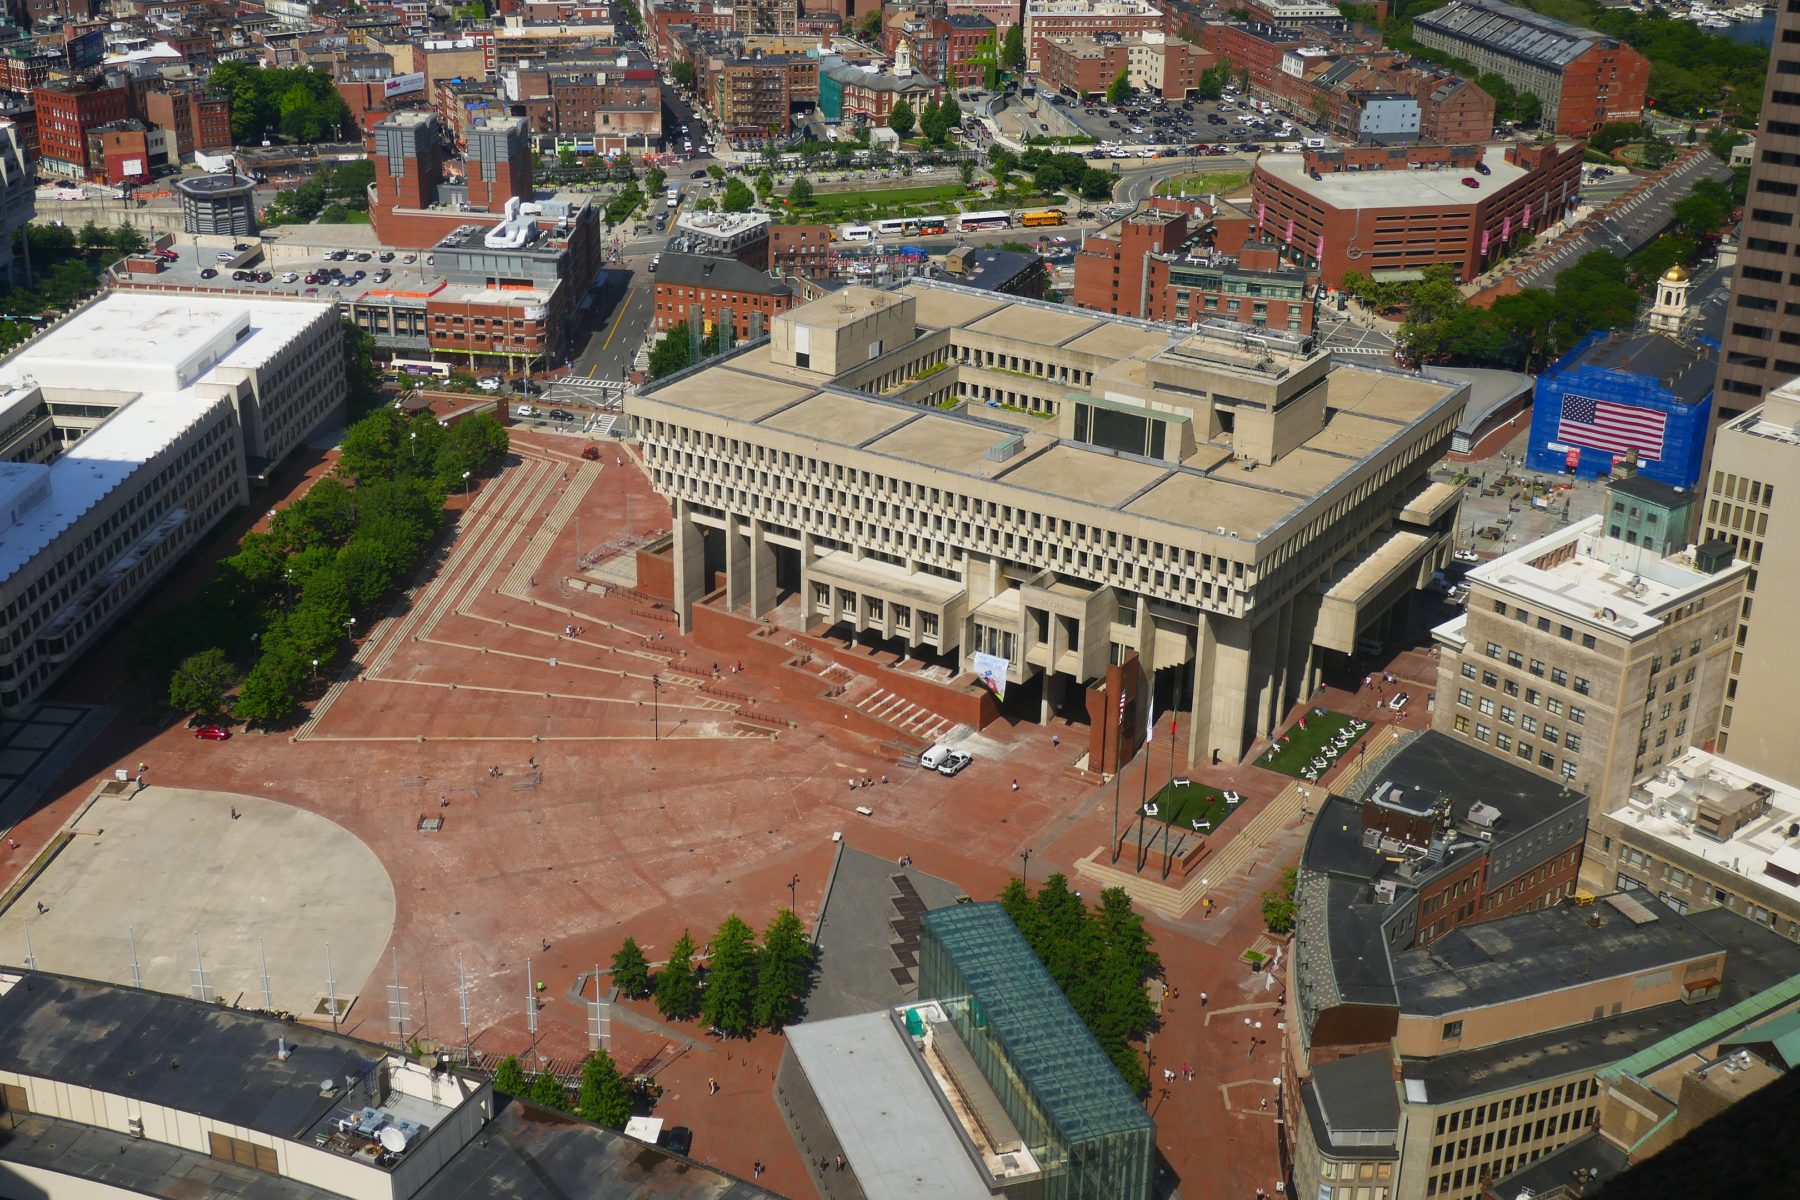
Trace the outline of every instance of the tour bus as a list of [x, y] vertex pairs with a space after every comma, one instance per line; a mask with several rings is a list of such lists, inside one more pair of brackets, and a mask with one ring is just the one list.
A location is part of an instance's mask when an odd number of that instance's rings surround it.
[[961, 214], [959, 221], [959, 229], [964, 232], [991, 229], [1010, 228], [1012, 223], [1011, 213], [1001, 210], [995, 210]]
[[867, 225], [857, 225], [853, 224], [844, 226], [840, 235], [840, 240], [847, 242], [869, 242], [875, 239], [875, 229]]
[[884, 237], [895, 237], [904, 235], [907, 231], [907, 221], [901, 217], [876, 221], [874, 227], [877, 233]]
[[451, 371], [449, 364], [415, 360], [393, 359], [387, 366], [392, 373], [421, 377], [449, 378]]
[[1066, 215], [1063, 209], [1047, 209], [1022, 213], [1020, 224], [1026, 227], [1043, 226], [1059, 226], [1066, 223]]

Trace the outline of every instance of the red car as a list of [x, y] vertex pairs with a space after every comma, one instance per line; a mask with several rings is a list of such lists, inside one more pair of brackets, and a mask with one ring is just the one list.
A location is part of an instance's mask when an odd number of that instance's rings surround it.
[[586, 460], [593, 461], [597, 461], [600, 456], [597, 446], [592, 445], [588, 445], [581, 451], [581, 457]]
[[232, 735], [229, 729], [216, 725], [207, 725], [196, 730], [194, 735], [197, 739], [206, 740], [222, 741], [230, 739]]
[[1461, 182], [1463, 186], [1473, 189], [1477, 189], [1481, 186], [1479, 180], [1472, 176], [1462, 177]]

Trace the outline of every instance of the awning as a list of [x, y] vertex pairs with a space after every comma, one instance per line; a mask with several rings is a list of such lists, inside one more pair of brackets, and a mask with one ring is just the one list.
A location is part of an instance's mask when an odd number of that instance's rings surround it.
[[1422, 281], [1425, 277], [1424, 269], [1410, 268], [1408, 269], [1376, 269], [1369, 272], [1370, 278], [1376, 282], [1413, 282]]

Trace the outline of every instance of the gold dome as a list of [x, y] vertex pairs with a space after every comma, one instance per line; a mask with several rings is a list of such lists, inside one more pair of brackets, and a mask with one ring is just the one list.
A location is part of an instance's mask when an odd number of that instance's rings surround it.
[[1686, 282], [1690, 279], [1690, 274], [1681, 264], [1674, 264], [1660, 278], [1665, 282], [1677, 283]]

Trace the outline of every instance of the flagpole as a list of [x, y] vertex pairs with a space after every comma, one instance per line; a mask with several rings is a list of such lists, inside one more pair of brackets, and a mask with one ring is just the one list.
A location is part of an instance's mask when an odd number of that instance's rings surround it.
[[[1175, 771], [1175, 731], [1178, 720], [1178, 710], [1171, 712], [1170, 773], [1170, 787], [1172, 790]], [[1163, 877], [1166, 881], [1170, 872], [1170, 865], [1168, 841], [1169, 835], [1167, 822], [1165, 822]], [[1148, 770], [1148, 753], [1147, 751], [1146, 774]]]

